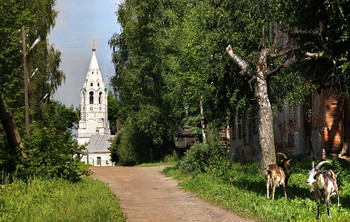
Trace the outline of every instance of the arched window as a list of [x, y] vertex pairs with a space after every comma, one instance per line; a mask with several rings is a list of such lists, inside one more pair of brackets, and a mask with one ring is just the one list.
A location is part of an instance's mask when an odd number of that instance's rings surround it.
[[100, 92], [99, 95], [99, 104], [101, 104], [102, 100], [102, 92]]
[[92, 104], [93, 104], [94, 100], [93, 94], [95, 93], [91, 92], [88, 94], [90, 95], [89, 99], [89, 103]]
[[93, 85], [93, 83], [91, 83], [91, 88]]

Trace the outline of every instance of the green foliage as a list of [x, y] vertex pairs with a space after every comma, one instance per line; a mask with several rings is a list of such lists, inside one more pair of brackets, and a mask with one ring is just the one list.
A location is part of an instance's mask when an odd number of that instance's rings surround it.
[[8, 143], [0, 143], [0, 167], [4, 172], [25, 180], [30, 176], [51, 177], [58, 177], [73, 181], [79, 180], [81, 174], [88, 174], [88, 170], [82, 168], [78, 160], [73, 159], [73, 150], [79, 148], [75, 141], [72, 138], [71, 131], [78, 119], [77, 113], [73, 109], [72, 107], [68, 108], [60, 103], [55, 101], [51, 101], [42, 105], [41, 121], [33, 122], [30, 127], [31, 136], [27, 139], [24, 140], [24, 146], [23, 150], [28, 156], [24, 157], [19, 153], [11, 153], [7, 144]]
[[[305, 80], [303, 76], [298, 72], [294, 72], [290, 69], [285, 69], [281, 71], [279, 75], [272, 76], [270, 79], [270, 98], [271, 102], [274, 106], [274, 109], [281, 110], [288, 104], [291, 108], [299, 106], [307, 105], [309, 104], [304, 104], [305, 98], [311, 94], [315, 88], [314, 84], [309, 81]], [[290, 90], [283, 90], [288, 89]]]
[[[53, 8], [56, 0], [0, 0], [0, 20], [2, 21], [0, 25], [0, 37], [1, 41], [0, 46], [0, 89], [2, 93], [4, 102], [8, 105], [9, 109], [13, 112], [17, 123], [24, 123], [23, 112], [24, 91], [23, 88], [23, 65], [22, 44], [21, 27], [24, 26], [26, 30], [26, 36], [27, 50], [36, 39], [40, 36], [41, 40], [37, 46], [28, 53], [27, 58], [28, 62], [29, 76], [38, 67], [37, 73], [30, 79], [30, 106], [34, 116], [37, 118], [40, 108], [40, 103], [44, 96], [48, 93], [50, 97], [56, 90], [59, 85], [64, 81], [65, 77], [64, 73], [58, 68], [61, 61], [60, 57], [61, 53], [53, 48], [48, 42], [46, 37], [54, 25], [57, 13]], [[17, 124], [21, 132], [24, 124]]]
[[27, 184], [20, 180], [16, 180], [12, 183], [3, 185], [0, 194], [0, 203], [1, 207], [0, 216], [0, 221], [91, 221], [127, 221], [119, 206], [119, 202], [115, 195], [113, 195], [105, 184], [89, 177], [84, 177], [81, 182], [73, 183], [60, 179], [29, 178]]
[[110, 123], [111, 134], [114, 135], [116, 134], [119, 129], [117, 129], [117, 123], [118, 119], [121, 114], [119, 111], [120, 109], [118, 101], [117, 96], [113, 94], [113, 92], [109, 90], [107, 99], [108, 101], [108, 119]]
[[167, 154], [164, 158], [162, 162], [165, 163], [173, 163], [178, 161], [179, 159], [178, 155], [177, 155], [176, 151], [172, 151], [174, 152], [171, 154]]
[[[349, 25], [350, 13], [349, 0], [340, 1], [336, 0], [319, 1], [315, 0], [310, 0], [307, 4], [297, 1], [290, 1], [288, 6], [292, 9], [288, 11], [288, 17], [293, 19], [296, 28], [303, 31], [295, 33], [292, 37], [298, 43], [300, 47], [296, 56], [298, 58], [303, 58], [306, 52], [315, 53], [316, 57], [310, 57], [306, 60], [300, 60], [299, 68], [305, 76], [317, 84], [322, 85], [326, 85], [334, 89], [348, 93], [350, 92], [349, 88], [350, 84], [349, 79], [350, 69], [349, 71], [350, 55], [349, 51], [350, 45]], [[315, 15], [310, 18], [310, 14]], [[311, 33], [307, 30], [313, 30]]]
[[135, 134], [131, 118], [128, 118], [120, 132], [120, 145], [116, 144], [115, 148], [113, 149], [116, 151], [118, 162], [121, 165], [134, 165], [138, 163], [137, 154], [135, 148]]
[[[46, 37], [55, 23], [57, 13], [53, 8], [56, 0], [0, 0], [0, 74], [0, 91], [7, 110], [12, 112], [20, 134], [24, 139], [24, 106], [23, 71], [22, 36], [21, 29], [24, 25], [27, 59], [30, 79], [29, 92], [30, 120], [32, 124], [33, 137], [25, 141], [25, 145], [28, 150], [28, 158], [23, 158], [17, 153], [11, 152], [2, 126], [0, 126], [0, 168], [7, 173], [13, 173], [17, 170], [17, 176], [23, 178], [33, 174], [48, 174], [47, 176], [57, 176], [72, 180], [76, 180], [75, 165], [68, 166], [71, 161], [65, 157], [69, 156], [72, 160], [72, 150], [74, 146], [71, 137], [71, 129], [77, 118], [72, 108], [67, 108], [57, 102], [45, 102], [43, 97], [48, 101], [53, 94], [65, 79], [65, 75], [59, 68], [61, 53], [53, 48], [49, 43]], [[41, 41], [29, 53], [29, 48], [39, 36]], [[47, 160], [37, 157], [43, 154]], [[31, 74], [37, 69], [35, 76]], [[45, 133], [51, 133], [48, 137]], [[57, 142], [54, 137], [57, 134]], [[62, 144], [62, 150], [59, 149]], [[51, 169], [43, 169], [46, 167]]]
[[39, 126], [35, 131], [33, 128], [31, 137], [24, 142], [24, 150], [27, 156], [27, 157], [20, 156], [16, 169], [15, 176], [25, 180], [31, 176], [48, 177], [57, 177], [72, 181], [76, 181], [80, 179], [80, 175], [79, 160], [73, 159], [73, 149], [78, 148], [77, 144], [72, 139], [68, 133], [66, 132], [58, 134], [55, 128], [51, 126], [50, 128], [42, 127]]
[[115, 138], [111, 148], [112, 152], [113, 161], [118, 161], [122, 165], [133, 165], [139, 163], [157, 161], [169, 152], [167, 145], [164, 141], [168, 139], [166, 130], [161, 118], [159, 109], [153, 106], [146, 105], [141, 107], [141, 110], [137, 112], [133, 117], [129, 116], [124, 124], [122, 129]]
[[[211, 172], [197, 173], [183, 173], [182, 170], [175, 167], [167, 168], [163, 171], [168, 175], [180, 179], [180, 186], [185, 189], [195, 193], [198, 197], [202, 198], [234, 213], [261, 221], [316, 221], [317, 207], [314, 192], [310, 193], [309, 188], [306, 184], [308, 176], [306, 170], [310, 170], [312, 160], [308, 158], [304, 159], [293, 158], [293, 172], [290, 178], [287, 189], [288, 200], [284, 198], [283, 189], [280, 187], [276, 189], [275, 201], [267, 200], [266, 195], [266, 188], [264, 176], [261, 173], [261, 164], [257, 162], [237, 163], [233, 162], [227, 167], [226, 172], [214, 178]], [[348, 221], [350, 209], [350, 186], [349, 182], [350, 168], [350, 163], [343, 160], [331, 160], [332, 166], [322, 167], [323, 170], [329, 168], [336, 172], [342, 171], [338, 177], [338, 184], [340, 191], [340, 198], [341, 206], [336, 206], [336, 196], [331, 197], [330, 213], [334, 221]], [[326, 207], [322, 201], [321, 210], [321, 217], [320, 221], [328, 221], [326, 214]]]
[[210, 153], [210, 149], [208, 144], [204, 143], [196, 142], [196, 143], [192, 145], [190, 149], [186, 151], [185, 155], [181, 161], [180, 160], [180, 164], [179, 168], [180, 168], [182, 172], [186, 173], [191, 172], [204, 172], [206, 167], [208, 164], [209, 160], [208, 160]]
[[120, 130], [114, 137], [112, 140], [111, 146], [108, 148], [111, 154], [111, 158], [112, 162], [117, 163], [118, 163], [120, 159], [119, 156], [118, 150], [121, 142], [121, 137], [123, 130]]
[[214, 130], [209, 130], [208, 135], [207, 143], [196, 142], [195, 144], [191, 146], [189, 150], [186, 151], [184, 156], [180, 162], [179, 167], [180, 170], [185, 173], [203, 173], [205, 172], [213, 175], [214, 176], [220, 176], [226, 173], [227, 167], [230, 167], [231, 161], [224, 147], [220, 146], [220, 139], [218, 134]]
[[69, 107], [67, 107], [63, 104], [58, 101], [54, 101], [52, 100], [44, 104], [43, 102], [41, 105], [41, 118], [39, 122], [45, 127], [50, 128], [48, 127], [54, 126], [56, 129], [57, 133], [62, 133], [66, 132], [70, 134], [72, 133], [71, 130], [75, 127], [78, 122], [78, 114], [76, 110], [74, 110], [73, 106]]

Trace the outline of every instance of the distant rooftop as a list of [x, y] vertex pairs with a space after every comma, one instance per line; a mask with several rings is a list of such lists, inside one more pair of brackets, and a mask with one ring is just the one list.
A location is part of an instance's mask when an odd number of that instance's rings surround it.
[[111, 143], [109, 140], [113, 138], [113, 135], [92, 135], [90, 139], [87, 147], [87, 151], [90, 153], [109, 153], [108, 147], [110, 147]]

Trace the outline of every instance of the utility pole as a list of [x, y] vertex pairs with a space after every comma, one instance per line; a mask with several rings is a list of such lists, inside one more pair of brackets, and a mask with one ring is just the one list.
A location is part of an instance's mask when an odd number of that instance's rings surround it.
[[30, 133], [29, 130], [29, 109], [28, 90], [29, 86], [28, 88], [29, 83], [28, 80], [28, 68], [27, 61], [26, 42], [26, 38], [25, 29], [23, 25], [22, 28], [22, 39], [23, 57], [24, 75], [24, 88], [25, 106], [25, 124], [26, 134], [26, 138], [29, 138]]

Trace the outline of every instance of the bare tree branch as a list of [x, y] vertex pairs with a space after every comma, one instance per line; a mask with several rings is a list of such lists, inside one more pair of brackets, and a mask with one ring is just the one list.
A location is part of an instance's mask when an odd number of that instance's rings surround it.
[[326, 54], [323, 52], [315, 52], [317, 53], [306, 52], [305, 55], [307, 57], [306, 60], [308, 60], [314, 58], [316, 59], [321, 58], [326, 58], [330, 60], [332, 60], [332, 56], [328, 54]]
[[266, 76], [270, 76], [278, 72], [281, 68], [286, 67], [285, 63], [282, 63], [275, 68], [275, 69], [267, 71], [265, 74]]
[[248, 82], [249, 86], [250, 86], [250, 90], [252, 90], [252, 86], [251, 83], [258, 78], [256, 76], [255, 74]]
[[285, 48], [279, 51], [280, 52], [272, 53], [271, 52], [270, 57], [275, 58], [280, 57], [285, 55], [291, 51], [298, 49], [299, 48], [295, 46], [292, 44], [288, 44]]
[[240, 73], [242, 75], [246, 74], [250, 75], [248, 68], [248, 66], [246, 62], [240, 57], [236, 54], [234, 53], [232, 47], [229, 45], [226, 49], [226, 51], [229, 56], [242, 70]]

